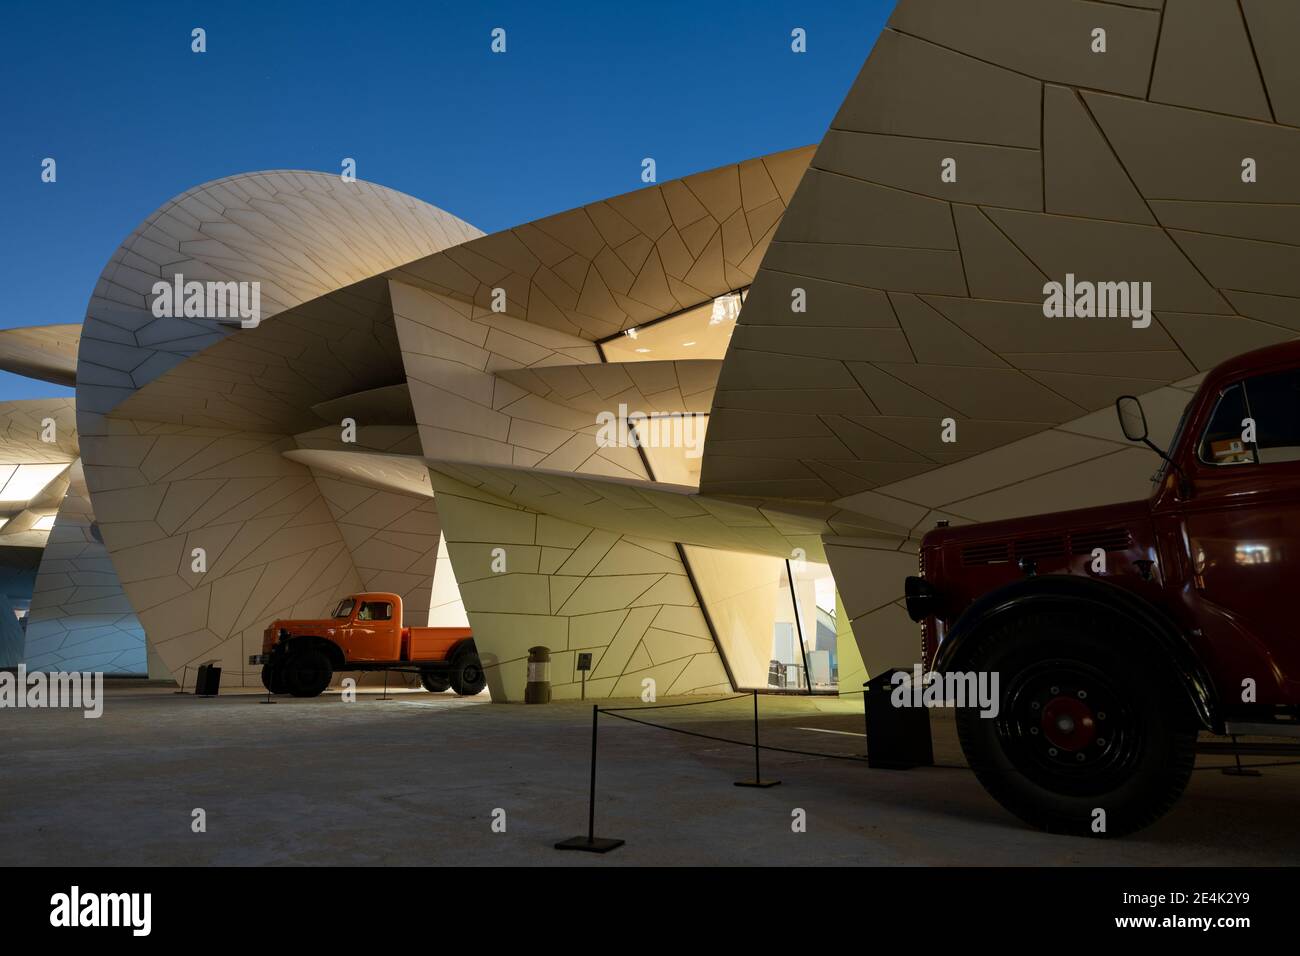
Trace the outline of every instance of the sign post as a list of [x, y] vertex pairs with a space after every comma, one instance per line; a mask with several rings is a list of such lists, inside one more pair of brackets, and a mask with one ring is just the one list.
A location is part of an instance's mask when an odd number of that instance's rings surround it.
[[593, 656], [591, 652], [579, 652], [577, 656], [577, 669], [581, 675], [581, 699], [585, 701], [585, 680], [587, 672], [591, 670], [592, 658]]

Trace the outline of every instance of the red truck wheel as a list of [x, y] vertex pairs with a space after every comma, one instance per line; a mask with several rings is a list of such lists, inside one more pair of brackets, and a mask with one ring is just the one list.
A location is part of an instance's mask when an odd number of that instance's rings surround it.
[[1162, 816], [1182, 794], [1193, 767], [1196, 730], [1169, 671], [1169, 664], [1143, 652], [1144, 641], [1119, 618], [1058, 613], [1024, 615], [983, 635], [959, 663], [960, 670], [999, 674], [998, 715], [984, 718], [977, 707], [958, 708], [957, 727], [963, 751], [982, 785], [999, 803], [1026, 822], [1051, 832], [1085, 835], [1118, 835], [1141, 829]]
[[282, 666], [282, 680], [285, 688], [292, 696], [305, 698], [319, 696], [328, 687], [333, 675], [332, 667], [328, 658], [320, 649], [310, 647], [292, 651]]
[[420, 675], [421, 683], [426, 690], [432, 693], [438, 693], [446, 691], [450, 686], [450, 679], [446, 675], [430, 671], [422, 671]]
[[282, 672], [280, 667], [275, 667], [270, 664], [265, 664], [262, 669], [261, 676], [262, 683], [269, 693], [276, 694], [286, 693]]
[[450, 686], [459, 696], [473, 696], [481, 692], [486, 686], [486, 676], [476, 651], [466, 648], [457, 653], [453, 661], [450, 676]]

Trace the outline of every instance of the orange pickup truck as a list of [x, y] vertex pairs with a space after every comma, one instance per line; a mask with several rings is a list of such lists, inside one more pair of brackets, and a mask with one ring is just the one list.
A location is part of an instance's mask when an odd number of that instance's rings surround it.
[[418, 673], [425, 688], [433, 693], [451, 688], [457, 695], [477, 695], [486, 686], [486, 678], [469, 627], [403, 627], [403, 601], [397, 593], [367, 592], [343, 598], [329, 618], [313, 620], [275, 620], [264, 632], [262, 654], [249, 656], [249, 664], [262, 664], [262, 682], [270, 693], [288, 693], [296, 697], [318, 697], [329, 685], [335, 671], [401, 671]]

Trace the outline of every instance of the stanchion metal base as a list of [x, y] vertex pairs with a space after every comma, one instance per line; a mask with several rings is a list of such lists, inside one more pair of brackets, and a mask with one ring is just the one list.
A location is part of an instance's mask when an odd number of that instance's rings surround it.
[[267, 699], [259, 701], [260, 704], [273, 704], [278, 703], [268, 695]]
[[1233, 776], [1256, 777], [1262, 777], [1263, 773], [1259, 770], [1248, 768], [1228, 767], [1221, 770], [1222, 774]]
[[781, 784], [779, 780], [746, 780], [733, 782], [735, 786], [744, 787], [769, 788]]
[[553, 846], [558, 850], [574, 850], [597, 853], [606, 853], [626, 843], [620, 839], [594, 837], [590, 839], [585, 836], [576, 836], [557, 843]]

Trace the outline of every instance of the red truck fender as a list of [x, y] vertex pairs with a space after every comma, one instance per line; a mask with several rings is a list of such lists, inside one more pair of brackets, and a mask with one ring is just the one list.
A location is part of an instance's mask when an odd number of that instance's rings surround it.
[[1174, 663], [1175, 675], [1198, 721], [1207, 730], [1223, 734], [1224, 726], [1213, 683], [1186, 635], [1159, 609], [1135, 594], [1107, 582], [1070, 575], [1032, 575], [981, 596], [962, 613], [939, 646], [933, 668], [938, 673], [960, 669], [963, 649], [971, 644], [973, 637], [987, 628], [1028, 610], [1061, 608], [1078, 612], [1089, 611], [1119, 618], [1136, 626], [1139, 632]]

